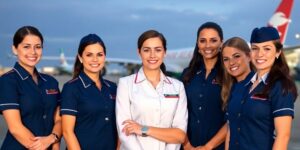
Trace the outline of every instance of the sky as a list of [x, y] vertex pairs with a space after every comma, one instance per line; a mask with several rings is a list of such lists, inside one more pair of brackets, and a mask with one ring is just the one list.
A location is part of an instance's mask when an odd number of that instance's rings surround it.
[[[5, 66], [12, 66], [16, 60], [6, 56], [11, 53], [12, 38], [16, 30], [21, 27], [27, 25], [31, 25], [37, 27], [45, 38], [43, 55], [59, 56], [60, 50], [63, 48], [66, 56], [75, 56], [81, 38], [90, 33], [96, 33], [104, 40], [107, 50], [107, 57], [127, 58], [138, 59], [136, 47], [138, 36], [147, 30], [154, 29], [164, 34], [167, 40], [167, 46], [168, 50], [172, 50], [195, 46], [197, 29], [202, 24], [208, 21], [214, 21], [222, 26], [225, 40], [234, 36], [239, 36], [249, 41], [252, 29], [256, 27], [265, 26], [279, 4], [281, 0], [240, 0], [236, 1], [228, 0], [212, 0], [208, 1], [200, 0], [189, 0], [185, 1], [179, 0], [153, 0], [149, 1], [141, 0], [53, 0], [49, 1], [33, 0], [0, 0], [0, 65]], [[300, 40], [295, 38], [295, 34], [300, 32], [300, 12], [300, 0], [294, 0], [294, 6], [292, 12], [292, 21], [290, 25], [285, 45], [300, 45]], [[43, 60], [40, 64], [42, 66], [50, 66], [59, 65], [59, 61], [47, 61]]]

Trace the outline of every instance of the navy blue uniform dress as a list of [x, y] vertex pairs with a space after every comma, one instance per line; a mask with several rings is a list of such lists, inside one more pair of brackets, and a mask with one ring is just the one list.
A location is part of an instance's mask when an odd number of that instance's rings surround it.
[[[45, 74], [39, 73], [35, 70], [38, 75], [38, 84], [36, 84], [29, 73], [22, 67], [17, 62], [13, 69], [0, 77], [0, 108], [1, 112], [10, 109], [16, 109], [20, 111], [21, 120], [24, 126], [30, 130], [35, 136], [46, 136], [51, 134], [54, 124], [54, 116], [56, 108], [59, 106], [60, 92], [59, 93], [58, 82], [54, 78], [50, 76]], [[12, 135], [9, 131], [6, 135], [1, 148], [3, 150], [16, 150], [27, 149], [19, 143]]]
[[[200, 68], [197, 72], [191, 79], [189, 83], [185, 84], [185, 88], [187, 97], [188, 105], [188, 125], [187, 134], [191, 145], [196, 146], [205, 145], [219, 130], [225, 124], [224, 113], [222, 110], [222, 102], [220, 94], [221, 90], [221, 85], [216, 82], [217, 70], [216, 66], [211, 72], [206, 79], [205, 76], [206, 72], [204, 64]], [[224, 150], [224, 143], [215, 149]], [[183, 72], [183, 76], [186, 71], [186, 68]]]
[[66, 83], [63, 88], [62, 93], [61, 115], [71, 115], [76, 116], [76, 119], [74, 131], [82, 150], [111, 150], [116, 149], [117, 141], [117, 134], [115, 114], [115, 106], [116, 88], [116, 84], [101, 78], [102, 87], [100, 91], [97, 87], [95, 83], [82, 71], [78, 77]]
[[292, 93], [283, 94], [281, 82], [277, 81], [271, 90], [268, 96], [264, 96], [256, 94], [263, 91], [263, 89], [267, 83], [266, 82], [267, 75], [263, 76], [260, 83], [258, 84], [256, 88], [249, 93], [251, 85], [256, 79], [256, 74], [251, 78], [247, 77], [249, 81], [244, 81], [240, 83], [236, 84], [232, 90], [231, 97], [228, 106], [228, 118], [230, 130], [230, 141], [229, 146], [230, 150], [271, 150], [276, 136], [274, 124], [274, 118], [281, 116], [294, 116], [294, 101], [295, 99]]

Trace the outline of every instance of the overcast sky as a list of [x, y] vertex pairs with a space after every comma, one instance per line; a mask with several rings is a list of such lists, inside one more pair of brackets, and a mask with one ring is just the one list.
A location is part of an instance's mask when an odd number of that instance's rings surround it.
[[[203, 23], [209, 21], [214, 21], [221, 25], [224, 31], [225, 39], [235, 36], [239, 36], [248, 41], [252, 30], [255, 27], [265, 26], [280, 2], [280, 0], [239, 0], [235, 1], [229, 0], [212, 0], [208, 1], [200, 0], [153, 0], [149, 1], [139, 0], [53, 0], [49, 1], [33, 0], [0, 0], [0, 17], [1, 21], [0, 26], [0, 64], [6, 66], [11, 66], [14, 61], [6, 57], [11, 51], [12, 39], [13, 35], [18, 28], [25, 25], [32, 25], [36, 27], [41, 31], [45, 38], [44, 49], [44, 55], [59, 55], [59, 49], [63, 48], [67, 56], [75, 56], [79, 41], [84, 36], [89, 33], [96, 33], [103, 39], [106, 45], [109, 57], [116, 57], [137, 58], [136, 49], [137, 38], [143, 32], [149, 29], [155, 29], [161, 32], [166, 36], [168, 44], [168, 50], [177, 49], [188, 47], [193, 47], [195, 44], [197, 28]], [[300, 45], [300, 40], [295, 40], [295, 34], [300, 32], [300, 20], [295, 18], [300, 18], [300, 0], [295, 0], [292, 15], [292, 22], [289, 27], [288, 34], [285, 45]]]

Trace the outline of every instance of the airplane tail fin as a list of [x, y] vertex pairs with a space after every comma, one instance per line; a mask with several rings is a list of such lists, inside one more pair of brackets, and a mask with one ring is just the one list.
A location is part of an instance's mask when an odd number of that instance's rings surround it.
[[289, 23], [291, 22], [290, 15], [291, 17], [291, 12], [293, 5], [294, 0], [282, 0], [278, 7], [271, 18], [268, 23], [268, 27], [269, 26], [275, 27], [278, 31], [280, 36], [280, 42], [284, 44], [286, 37], [288, 29]]
[[68, 64], [66, 59], [64, 53], [63, 49], [60, 49], [60, 60], [61, 66], [67, 66]]

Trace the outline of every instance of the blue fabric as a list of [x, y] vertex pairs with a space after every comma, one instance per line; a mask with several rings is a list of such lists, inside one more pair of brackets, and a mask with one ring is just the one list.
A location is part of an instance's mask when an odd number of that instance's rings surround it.
[[[13, 69], [0, 77], [0, 111], [2, 112], [9, 109], [18, 109], [20, 112], [21, 118], [23, 125], [27, 128], [36, 136], [44, 136], [49, 135], [52, 131], [54, 124], [54, 114], [57, 107], [60, 103], [60, 92], [58, 86], [58, 82], [52, 77], [48, 75], [39, 73], [35, 70], [38, 75], [38, 85], [34, 82], [31, 76], [23, 67], [16, 63]], [[10, 149], [25, 149], [12, 135], [9, 131], [7, 133], [2, 146], [1, 149], [5, 150]]]
[[250, 43], [260, 43], [264, 42], [269, 41], [280, 39], [279, 33], [278, 32], [276, 28], [272, 27], [260, 27], [262, 28], [257, 28], [253, 29], [251, 36]]
[[265, 150], [272, 149], [273, 144], [275, 135], [274, 134], [275, 127], [274, 126], [274, 118], [280, 116], [294, 116], [294, 98], [290, 92], [284, 95], [282, 91], [282, 87], [280, 81], [277, 81], [271, 91], [268, 97], [263, 97], [256, 94], [262, 91], [265, 85], [263, 82], [260, 82], [256, 88], [252, 92], [248, 93], [252, 84], [251, 82], [247, 82], [250, 84], [245, 84], [245, 82], [237, 83], [233, 89], [230, 101], [228, 107], [228, 114], [230, 130], [230, 150], [236, 150], [240, 149], [247, 150]]
[[[212, 69], [211, 73], [208, 76], [206, 80], [205, 76], [206, 72], [204, 65], [202, 65], [198, 71], [188, 84], [185, 84], [185, 88], [188, 102], [188, 114], [189, 112], [187, 133], [190, 143], [194, 146], [198, 146], [206, 144], [219, 130], [225, 123], [224, 118], [224, 113], [222, 110], [222, 102], [220, 94], [221, 90], [221, 85], [216, 82], [217, 68]], [[217, 149], [224, 150], [224, 144], [221, 144]], [[183, 75], [185, 74], [186, 70], [185, 68]]]
[[117, 134], [115, 114], [115, 106], [116, 88], [116, 84], [106, 80], [100, 79], [102, 86], [101, 90], [98, 89], [93, 81], [83, 72], [81, 72], [78, 78], [76, 78], [66, 83], [63, 88], [62, 94], [61, 115], [71, 115], [76, 116], [76, 119], [74, 131], [81, 147], [81, 149], [116, 149], [117, 141]]

